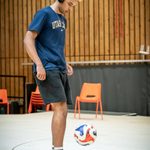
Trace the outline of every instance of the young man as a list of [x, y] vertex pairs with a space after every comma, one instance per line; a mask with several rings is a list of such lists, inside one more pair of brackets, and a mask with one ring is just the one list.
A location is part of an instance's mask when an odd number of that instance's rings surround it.
[[35, 15], [33, 19], [25, 36], [24, 43], [28, 54], [34, 63], [33, 70], [35, 77], [36, 82], [39, 88], [40, 92], [45, 104], [51, 103], [54, 112], [51, 125], [52, 137], [52, 142], [53, 146], [52, 149], [56, 150], [63, 150], [63, 142], [65, 131], [66, 126], [67, 108], [67, 103], [71, 104], [70, 88], [68, 81], [68, 75], [73, 75], [73, 70], [70, 65], [66, 64], [64, 52], [65, 38], [66, 20], [64, 14], [69, 11], [72, 6], [76, 5], [78, 0], [56, 0], [52, 5], [44, 8], [38, 11]]

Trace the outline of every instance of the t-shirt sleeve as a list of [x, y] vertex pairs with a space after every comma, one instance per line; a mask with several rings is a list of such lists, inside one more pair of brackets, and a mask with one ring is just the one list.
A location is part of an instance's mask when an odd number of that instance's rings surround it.
[[29, 26], [28, 30], [30, 31], [34, 31], [39, 33], [42, 29], [46, 21], [46, 13], [42, 11], [38, 11], [35, 15], [30, 25]]

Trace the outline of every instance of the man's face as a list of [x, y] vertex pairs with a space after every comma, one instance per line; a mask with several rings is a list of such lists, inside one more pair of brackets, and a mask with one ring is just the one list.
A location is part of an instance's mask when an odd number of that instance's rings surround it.
[[60, 12], [64, 14], [68, 12], [70, 9], [71, 8], [77, 4], [78, 0], [66, 0], [62, 3], [60, 3], [59, 8]]

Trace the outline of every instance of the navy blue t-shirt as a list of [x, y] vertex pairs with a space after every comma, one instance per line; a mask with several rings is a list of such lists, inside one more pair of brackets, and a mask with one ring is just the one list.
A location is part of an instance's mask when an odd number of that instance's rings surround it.
[[[35, 14], [34, 18], [31, 23], [28, 30], [38, 32], [38, 35], [35, 40], [35, 44], [38, 55], [41, 60], [43, 65], [46, 70], [55, 70], [66, 71], [66, 64], [64, 51], [65, 41], [65, 34], [66, 24], [66, 20], [64, 16], [60, 14], [58, 14], [49, 6], [40, 10]], [[36, 71], [36, 67], [34, 63], [34, 72]]]

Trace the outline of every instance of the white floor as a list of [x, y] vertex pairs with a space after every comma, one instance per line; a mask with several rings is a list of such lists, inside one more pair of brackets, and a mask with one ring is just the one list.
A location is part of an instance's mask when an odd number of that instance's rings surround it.
[[[104, 120], [101, 120], [100, 115], [96, 120], [94, 114], [81, 114], [81, 119], [74, 119], [73, 113], [68, 113], [67, 128], [64, 143], [64, 149], [67, 150], [150, 150], [150, 117], [136, 116], [126, 116], [104, 115]], [[37, 113], [21, 115], [0, 115], [0, 150], [51, 150], [51, 142], [50, 125], [50, 121], [52, 117], [52, 112], [43, 112], [41, 113]], [[98, 135], [95, 143], [89, 146], [81, 146], [77, 144], [73, 137], [74, 129], [79, 125], [84, 123], [91, 124], [97, 129]]]

